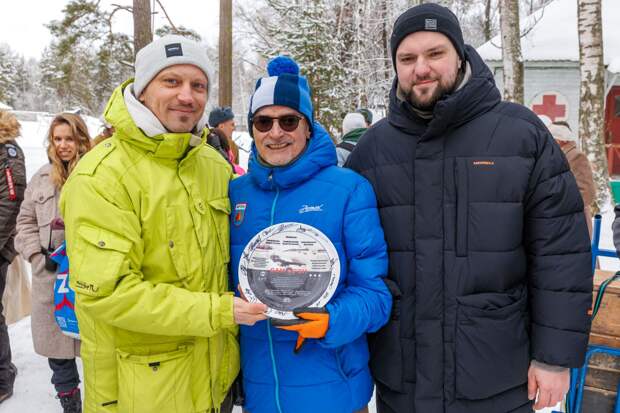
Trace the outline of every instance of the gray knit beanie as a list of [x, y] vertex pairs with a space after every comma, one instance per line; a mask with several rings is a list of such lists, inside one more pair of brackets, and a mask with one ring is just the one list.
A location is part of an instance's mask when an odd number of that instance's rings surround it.
[[202, 47], [197, 43], [184, 37], [176, 35], [167, 35], [152, 42], [143, 48], [137, 53], [135, 63], [135, 79], [133, 87], [134, 95], [138, 98], [149, 83], [162, 70], [173, 65], [184, 64], [190, 64], [196, 66], [203, 71], [208, 80], [207, 85], [209, 94], [211, 87], [211, 82], [210, 69], [206, 49]]

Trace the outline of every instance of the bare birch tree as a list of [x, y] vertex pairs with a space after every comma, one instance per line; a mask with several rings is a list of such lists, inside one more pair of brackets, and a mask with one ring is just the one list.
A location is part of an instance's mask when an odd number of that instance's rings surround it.
[[592, 206], [596, 212], [609, 200], [608, 179], [609, 181], [606, 153], [604, 143], [604, 77], [601, 0], [578, 0], [578, 27], [581, 81], [580, 90], [579, 135], [582, 143], [582, 147], [592, 165], [594, 179], [597, 190], [596, 205]]
[[504, 98], [505, 100], [522, 104], [524, 95], [523, 88], [523, 79], [524, 75], [523, 62], [520, 43], [519, 12], [519, 4], [518, 0], [500, 0], [500, 25], [502, 41], [503, 74], [504, 92]]
[[150, 0], [133, 0], [133, 8], [132, 8], [134, 32], [134, 54], [137, 54], [137, 52], [152, 41], [153, 37], [151, 25], [151, 9]]

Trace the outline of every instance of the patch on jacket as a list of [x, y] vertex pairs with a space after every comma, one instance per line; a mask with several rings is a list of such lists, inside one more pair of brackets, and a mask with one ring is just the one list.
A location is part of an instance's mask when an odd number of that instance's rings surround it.
[[245, 212], [247, 207], [247, 203], [238, 203], [235, 205], [234, 212], [234, 216], [233, 221], [234, 225], [239, 226], [241, 225], [243, 221], [245, 216]]
[[311, 206], [313, 205], [305, 205], [305, 204], [298, 210], [299, 214], [301, 214], [311, 212], [321, 212], [323, 211], [322, 206], [323, 208], [323, 204], [319, 205]]
[[10, 144], [6, 144], [7, 154], [9, 158], [17, 158], [18, 153], [16, 148], [14, 145]]

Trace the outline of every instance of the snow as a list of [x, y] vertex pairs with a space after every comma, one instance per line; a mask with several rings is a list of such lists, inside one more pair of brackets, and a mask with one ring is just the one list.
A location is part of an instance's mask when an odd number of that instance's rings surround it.
[[620, 55], [618, 55], [612, 59], [611, 60], [607, 69], [610, 73], [616, 74], [620, 74]]
[[13, 108], [4, 103], [0, 101], [0, 110], [10, 110]]
[[[558, 60], [579, 61], [579, 56], [577, 14], [577, 0], [556, 0], [521, 21], [521, 30], [532, 26], [536, 22], [531, 31], [521, 39], [523, 61], [549, 61]], [[620, 15], [620, 0], [602, 0], [604, 63], [609, 64], [613, 58], [620, 56], [620, 25], [617, 20]], [[502, 60], [501, 42], [501, 36], [499, 34], [488, 42], [476, 49], [485, 61], [494, 60]]]

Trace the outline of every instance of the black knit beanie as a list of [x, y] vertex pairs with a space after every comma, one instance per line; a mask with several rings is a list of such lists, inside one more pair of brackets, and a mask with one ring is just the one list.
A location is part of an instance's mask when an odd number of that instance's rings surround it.
[[452, 42], [462, 62], [464, 59], [464, 52], [465, 46], [461, 29], [459, 22], [455, 14], [447, 8], [433, 3], [427, 3], [412, 7], [399, 16], [394, 25], [390, 43], [391, 52], [394, 68], [396, 71], [396, 66], [395, 62], [397, 49], [402, 40], [410, 34], [420, 31], [432, 31], [439, 32], [447, 36]]

